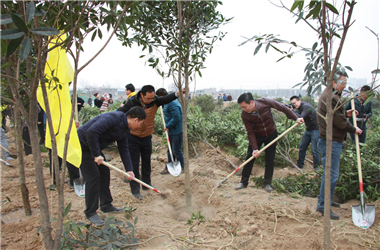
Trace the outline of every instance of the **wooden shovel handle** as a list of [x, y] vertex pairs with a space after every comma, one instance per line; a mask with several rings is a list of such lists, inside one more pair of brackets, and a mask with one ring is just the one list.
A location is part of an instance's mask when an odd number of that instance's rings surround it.
[[[112, 165], [107, 162], [103, 161], [103, 163], [102, 164], [125, 175], [128, 177], [130, 177], [130, 175], [126, 172]], [[161, 192], [155, 188], [147, 184], [136, 178], [134, 178], [133, 181], [135, 181], [148, 188], [156, 192], [161, 194]]]

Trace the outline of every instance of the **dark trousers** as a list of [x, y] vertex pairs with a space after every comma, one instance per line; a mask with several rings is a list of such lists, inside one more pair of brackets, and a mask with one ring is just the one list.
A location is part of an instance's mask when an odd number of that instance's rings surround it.
[[[182, 137], [183, 139], [182, 132], [181, 134], [175, 135], [169, 135], [170, 145], [171, 147], [174, 160], [174, 161], [179, 160], [182, 170], [184, 170], [184, 157], [182, 151]], [[167, 153], [168, 157], [168, 162], [172, 162], [173, 160], [172, 158], [171, 160], [169, 149]]]
[[[277, 142], [273, 144], [270, 147], [265, 150], [265, 165], [264, 184], [271, 184], [272, 178], [273, 178], [274, 166], [274, 161], [276, 149]], [[242, 173], [241, 183], [242, 183], [247, 186], [249, 181], [249, 178], [251, 174], [254, 162], [255, 162], [255, 158], [248, 163], [244, 166]], [[270, 135], [266, 137], [256, 136], [257, 144], [259, 149], [261, 148], [262, 144], [266, 145], [272, 141], [278, 136], [277, 130]], [[247, 156], [246, 160], [248, 160], [252, 155], [253, 150], [251, 146], [249, 146], [247, 152]]]
[[[129, 133], [128, 140], [129, 146], [129, 150], [133, 167], [133, 171], [136, 178], [141, 180], [147, 184], [151, 185], [151, 164], [152, 142], [152, 136], [150, 135], [146, 137], [142, 138], [136, 136]], [[140, 184], [134, 181], [130, 181], [131, 193], [135, 194], [140, 192]], [[142, 178], [140, 179], [140, 173], [139, 169], [140, 155], [141, 157], [141, 174]]]
[[88, 217], [94, 215], [99, 207], [99, 199], [100, 201], [100, 206], [103, 211], [110, 207], [113, 200], [110, 190], [110, 169], [103, 165], [98, 165], [94, 162], [94, 158], [89, 151], [87, 151], [82, 148], [82, 161], [80, 169], [81, 169], [83, 177], [86, 183], [85, 186], [85, 196], [86, 208], [84, 212]]
[[[76, 179], [80, 178], [79, 169], [70, 163], [68, 162], [66, 162], [66, 166], [68, 171], [70, 182], [70, 184], [74, 185], [73, 184], [73, 180]], [[50, 174], [52, 174], [52, 170], [53, 166], [52, 161], [52, 157], [51, 153], [52, 151], [53, 150], [49, 149], [49, 153], [50, 169]], [[62, 158], [60, 157], [58, 157], [60, 169], [61, 169], [62, 162]], [[54, 180], [54, 184], [56, 183], [55, 179], [55, 175], [53, 176]]]

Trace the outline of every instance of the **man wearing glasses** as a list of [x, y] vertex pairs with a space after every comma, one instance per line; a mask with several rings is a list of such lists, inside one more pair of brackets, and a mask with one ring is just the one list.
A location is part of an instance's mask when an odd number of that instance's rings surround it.
[[[353, 109], [345, 111], [341, 100], [341, 95], [347, 83], [347, 75], [344, 73], [339, 71], [335, 73], [333, 82], [332, 109], [341, 106], [333, 115], [333, 130], [331, 164], [331, 188], [330, 205], [337, 207], [341, 206], [337, 203], [332, 203], [332, 199], [337, 181], [339, 177], [339, 171], [340, 157], [344, 140], [347, 132], [352, 133], [359, 134], [363, 133], [361, 129], [352, 125], [345, 117], [352, 117], [352, 112], [358, 112]], [[326, 152], [326, 121], [325, 119], [327, 111], [326, 105], [328, 92], [330, 89], [326, 88], [323, 92], [319, 100], [318, 107], [318, 112], [321, 116], [317, 116], [320, 134], [320, 137], [318, 141], [318, 147], [321, 157], [322, 163], [325, 170]], [[324, 171], [322, 178], [318, 200], [317, 211], [324, 215], [325, 189], [325, 173]], [[339, 220], [339, 216], [331, 211], [330, 212], [330, 218], [333, 220]]]
[[[117, 110], [125, 112], [136, 106], [142, 107], [146, 113], [146, 119], [141, 127], [132, 131], [131, 132], [128, 138], [129, 145], [129, 149], [134, 170], [134, 174], [136, 178], [140, 179], [139, 163], [141, 155], [141, 180], [151, 186], [151, 164], [152, 142], [152, 135], [154, 131], [154, 118], [159, 106], [169, 103], [177, 99], [180, 93], [179, 91], [162, 97], [157, 97], [155, 94], [155, 88], [151, 85], [144, 85], [141, 89], [135, 96], [129, 98], [126, 104]], [[134, 181], [130, 182], [131, 191], [135, 198], [142, 200], [142, 196], [140, 192], [140, 184]], [[141, 189], [146, 190], [149, 188], [143, 186]]]
[[[299, 155], [297, 165], [299, 168], [303, 168], [307, 149], [311, 142], [311, 146], [313, 157], [313, 163], [315, 171], [319, 171], [319, 155], [317, 145], [318, 140], [319, 136], [319, 129], [317, 121], [317, 114], [315, 109], [309, 103], [301, 101], [298, 96], [292, 96], [290, 99], [292, 106], [291, 108], [297, 116], [303, 118], [306, 126], [306, 128], [299, 146]], [[297, 110], [293, 110], [293, 106], [295, 109]]]

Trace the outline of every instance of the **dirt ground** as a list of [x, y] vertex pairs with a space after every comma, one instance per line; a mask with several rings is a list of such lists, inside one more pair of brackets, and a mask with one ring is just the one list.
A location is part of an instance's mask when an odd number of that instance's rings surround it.
[[[292, 198], [289, 194], [267, 193], [263, 189], [254, 187], [254, 183], [250, 183], [247, 189], [235, 191], [234, 187], [240, 182], [240, 176], [234, 175], [219, 188], [215, 187], [221, 180], [234, 170], [227, 158], [237, 166], [242, 163], [236, 158], [220, 153], [204, 144], [197, 145], [198, 156], [191, 155], [190, 166], [192, 213], [187, 213], [185, 194], [185, 174], [177, 177], [159, 174], [165, 166], [166, 150], [160, 138], [154, 137], [152, 160], [152, 185], [167, 195], [166, 199], [152, 191], [142, 191], [143, 201], [136, 200], [130, 192], [129, 184], [125, 183], [123, 175], [111, 170], [111, 190], [115, 206], [126, 206], [136, 208], [132, 215], [139, 218], [136, 227], [136, 237], [140, 239], [137, 249], [323, 249], [324, 234], [323, 217], [315, 212], [317, 199], [305, 197]], [[19, 187], [17, 166], [11, 167], [1, 165], [1, 249], [44, 249], [41, 236], [36, 233], [40, 225], [38, 194], [35, 182], [32, 154], [25, 159], [26, 175], [33, 215], [29, 218], [24, 215]], [[380, 222], [378, 218], [369, 230], [363, 230], [353, 224], [351, 207], [359, 202], [352, 200], [332, 210], [341, 216], [340, 221], [331, 221], [331, 245], [333, 249], [380, 249]], [[65, 203], [73, 202], [69, 217], [77, 221], [88, 222], [82, 213], [85, 208], [84, 199], [79, 197], [65, 183]], [[296, 169], [289, 168], [275, 168], [274, 178], [300, 174]], [[112, 165], [122, 167], [121, 159], [116, 152], [108, 150], [104, 152], [110, 159]], [[199, 212], [206, 220], [199, 223], [187, 224], [193, 213]], [[252, 174], [259, 177], [264, 171], [263, 167], [255, 165]], [[44, 172], [47, 187], [51, 184], [47, 166]], [[376, 217], [380, 218], [380, 200], [375, 203], [376, 209]], [[56, 192], [48, 192], [50, 203], [56, 196]], [[15, 144], [10, 141], [9, 148], [11, 152], [15, 152]], [[117, 219], [126, 220], [122, 214], [116, 214]], [[306, 171], [311, 172], [313, 167], [307, 164]], [[107, 216], [99, 212], [102, 219]], [[45, 162], [48, 154], [44, 154]], [[17, 164], [15, 160], [9, 163]], [[52, 204], [53, 208], [58, 204]]]

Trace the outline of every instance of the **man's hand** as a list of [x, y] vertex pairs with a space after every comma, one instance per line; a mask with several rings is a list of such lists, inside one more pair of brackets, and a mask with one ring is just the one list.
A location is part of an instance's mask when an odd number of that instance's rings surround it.
[[356, 117], [359, 113], [358, 111], [354, 109], [351, 109], [347, 111], [347, 115], [348, 117], [352, 117], [352, 112], [355, 112]]
[[362, 134], [362, 130], [360, 128], [356, 127], [355, 135], [356, 134], [361, 135]]
[[169, 132], [169, 130], [170, 129], [166, 128], [163, 130]]
[[254, 150], [252, 154], [253, 157], [257, 159], [260, 155], [260, 151], [258, 150]]
[[100, 155], [96, 157], [95, 156], [94, 161], [98, 164], [96, 165], [100, 165], [104, 162], [104, 158]]
[[303, 124], [304, 123], [304, 119], [301, 117], [302, 118], [299, 118], [295, 121], [299, 124]]
[[80, 124], [78, 121], [75, 121], [75, 125], [77, 129], [79, 128]]
[[126, 178], [130, 181], [131, 181], [135, 179], [135, 176], [133, 171], [126, 172], [129, 174], [129, 177]]
[[[186, 89], [184, 87], [182, 90], [182, 94], [185, 94]], [[177, 91], [176, 96], [179, 97], [180, 95], [180, 91]]]

